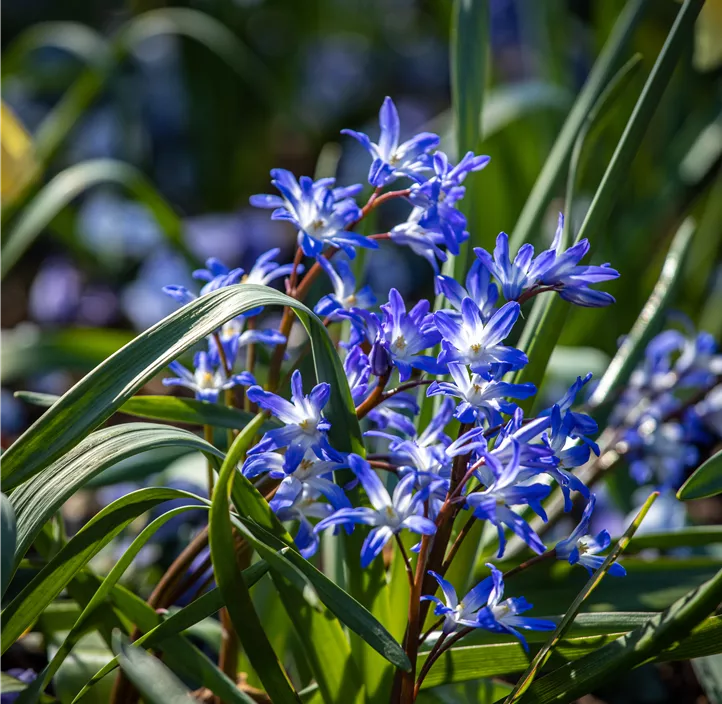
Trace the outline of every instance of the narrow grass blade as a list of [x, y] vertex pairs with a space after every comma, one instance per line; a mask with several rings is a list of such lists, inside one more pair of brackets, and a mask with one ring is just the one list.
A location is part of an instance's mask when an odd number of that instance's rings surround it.
[[700, 466], [694, 472], [677, 492], [677, 497], [682, 501], [704, 498], [717, 495], [722, 493], [722, 451], [719, 451]]
[[589, 112], [609, 81], [641, 17], [647, 0], [630, 0], [623, 9], [603, 49], [593, 67], [584, 86], [566, 120], [524, 206], [511, 236], [510, 247], [513, 252], [532, 238], [532, 234], [540, 223], [553, 192], [563, 173], [578, 134]]
[[[146, 395], [130, 398], [116, 412], [140, 418], [202, 426], [209, 425], [222, 428], [241, 429], [253, 418], [253, 414], [245, 411], [213, 403], [182, 397], [155, 395]], [[16, 391], [15, 397], [35, 406], [50, 407], [61, 397], [54, 395], [28, 391]], [[269, 429], [278, 425], [275, 421], [270, 420], [265, 424]]]
[[616, 392], [626, 384], [642, 356], [648, 343], [661, 326], [665, 312], [683, 268], [696, 229], [694, 221], [687, 217], [679, 228], [670, 246], [658, 280], [649, 298], [642, 309], [630, 332], [625, 338], [588, 402], [592, 409], [598, 409], [596, 415], [602, 412], [601, 407], [613, 401]]
[[230, 512], [230, 497], [238, 463], [242, 460], [263, 422], [264, 414], [259, 414], [235, 439], [222, 466], [214, 492], [209, 523], [209, 540], [216, 581], [226, 603], [227, 609], [245, 652], [271, 700], [279, 704], [290, 702], [297, 704], [300, 700], [266, 636], [237, 563]]
[[647, 624], [582, 658], [576, 662], [570, 663], [541, 678], [533, 684], [521, 700], [526, 704], [543, 704], [552, 701], [562, 704], [573, 701], [598, 687], [604, 682], [649, 661], [699, 657], [711, 653], [705, 648], [709, 645], [712, 652], [718, 652], [717, 638], [711, 630], [719, 625], [719, 616], [698, 626], [706, 616], [716, 609], [722, 598], [722, 570], [710, 580], [692, 592], [684, 595], [664, 612], [653, 617]]
[[113, 639], [113, 650], [118, 660], [119, 664], [130, 680], [139, 690], [147, 704], [193, 704], [196, 700], [192, 697], [189, 689], [185, 687], [177, 677], [156, 658], [140, 649], [133, 647], [125, 636], [116, 630]]
[[628, 544], [657, 497], [659, 493], [653, 493], [647, 500], [623, 536], [609, 554], [599, 568], [592, 576], [565, 614], [562, 620], [550, 638], [533, 659], [528, 668], [505, 701], [505, 704], [514, 704], [519, 701], [531, 684], [537, 674], [547, 661], [553, 649], [571, 626], [582, 605], [591, 592], [597, 587], [612, 564], [620, 555]]

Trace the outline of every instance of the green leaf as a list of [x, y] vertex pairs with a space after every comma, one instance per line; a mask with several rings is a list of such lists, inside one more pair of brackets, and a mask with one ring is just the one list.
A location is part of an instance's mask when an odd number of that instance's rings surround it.
[[110, 183], [121, 185], [127, 189], [152, 212], [162, 230], [173, 246], [182, 252], [187, 252], [182, 235], [182, 225], [179, 217], [141, 172], [129, 164], [109, 159], [97, 159], [83, 162], [69, 167], [53, 178], [38, 194], [9, 228], [2, 250], [2, 263], [0, 267], [0, 275], [5, 276], [36, 238], [49, 224], [57, 214], [77, 196], [96, 185]]
[[259, 414], [234, 440], [222, 465], [214, 491], [209, 523], [209, 540], [216, 581], [224, 598], [228, 612], [248, 658], [272, 701], [276, 703], [293, 702], [297, 704], [300, 700], [267, 638], [237, 563], [230, 512], [230, 497], [238, 463], [242, 460], [263, 422], [264, 414]]
[[719, 451], [700, 466], [693, 473], [685, 482], [677, 493], [677, 497], [681, 500], [690, 500], [704, 498], [717, 495], [722, 493], [722, 451]]
[[15, 512], [11, 502], [5, 494], [0, 494], [0, 577], [1, 581], [0, 592], [0, 597], [3, 596], [10, 581], [13, 573], [13, 564], [17, 540], [16, 521]]
[[696, 228], [693, 220], [689, 218], [682, 223], [671, 244], [655, 287], [640, 313], [629, 334], [625, 337], [619, 349], [589, 400], [590, 407], [596, 411], [595, 415], [599, 417], [601, 411], [600, 407], [615, 400], [618, 391], [626, 384], [642, 356], [649, 341], [659, 331], [670, 300], [682, 271]]
[[[209, 425], [222, 428], [241, 429], [254, 417], [251, 413], [223, 405], [188, 398], [160, 395], [135, 396], [127, 401], [118, 409], [119, 413], [141, 418], [194, 425]], [[26, 391], [17, 391], [14, 395], [25, 402], [42, 407], [51, 407], [60, 397], [55, 395]], [[271, 419], [266, 422], [263, 430], [278, 427], [278, 423]]]
[[199, 499], [192, 494], [177, 490], [158, 488], [149, 488], [133, 492], [115, 501], [100, 511], [67, 543], [11, 602], [3, 611], [2, 653], [31, 625], [43, 610], [87, 563], [95, 555], [128, 525], [144, 512], [167, 500], [182, 498]]
[[345, 373], [322, 322], [304, 305], [268, 287], [246, 284], [240, 284], [221, 289], [198, 298], [150, 328], [105, 361], [72, 388], [13, 444], [4, 455], [1, 475], [4, 488], [8, 490], [26, 480], [79, 442], [82, 437], [109, 417], [154, 375], [188, 348], [211, 333], [228, 320], [256, 307], [275, 305], [288, 305], [294, 309], [310, 335], [317, 379], [331, 383], [331, 395], [327, 408], [328, 416], [334, 420], [329, 434], [331, 443], [341, 451], [363, 452], [363, 443]]
[[640, 19], [647, 2], [643, 0], [630, 0], [619, 15], [614, 27], [590, 73], [561, 130], [517, 221], [510, 240], [510, 249], [515, 252], [523, 244], [531, 239], [532, 234], [539, 225], [556, 186], [560, 179], [572, 151], [574, 144], [587, 116], [608, 83]]
[[143, 696], [147, 704], [192, 704], [197, 701], [191, 696], [191, 692], [161, 662], [151, 655], [140, 649], [133, 647], [125, 636], [116, 630], [113, 637], [113, 650], [122, 669]]
[[[1, 672], [0, 675], [0, 690], [4, 694], [19, 693], [26, 689], [28, 685], [5, 672]], [[55, 698], [44, 694], [39, 701], [43, 704], [51, 704], [58, 701]]]
[[513, 704], [519, 701], [530, 686], [535, 676], [547, 661], [552, 651], [571, 626], [583, 603], [586, 599], [602, 580], [608, 570], [623, 551], [638, 528], [659, 494], [654, 492], [647, 500], [620, 540], [607, 556], [601, 566], [596, 570], [570, 607], [549, 639], [536, 655], [505, 701], [505, 704]]
[[627, 554], [651, 548], [666, 550], [671, 550], [681, 547], [701, 547], [722, 543], [722, 526], [693, 526], [683, 528], [679, 530], [659, 533], [649, 533], [635, 536], [630, 543], [626, 551]]
[[150, 449], [162, 447], [186, 447], [203, 452], [209, 457], [222, 458], [223, 454], [203, 439], [188, 431], [162, 425], [141, 423], [128, 423], [102, 429], [88, 436], [69, 452], [13, 492], [10, 499], [17, 517], [17, 545], [14, 564], [18, 564], [45, 523], [62, 505], [71, 496], [90, 479], [117, 462]]
[[[717, 607], [722, 597], [722, 570], [717, 575], [694, 591], [686, 594], [662, 613], [655, 615], [649, 622], [575, 662], [562, 667], [536, 681], [521, 699], [526, 704], [541, 704], [551, 701], [561, 704], [572, 701], [594, 689], [607, 680], [651, 660], [673, 660], [685, 657], [697, 657], [720, 651], [720, 643], [717, 629], [721, 626], [719, 617], [707, 621], [696, 629], [697, 625]], [[691, 630], [692, 636], [686, 639]], [[682, 640], [681, 646], [675, 644]]]

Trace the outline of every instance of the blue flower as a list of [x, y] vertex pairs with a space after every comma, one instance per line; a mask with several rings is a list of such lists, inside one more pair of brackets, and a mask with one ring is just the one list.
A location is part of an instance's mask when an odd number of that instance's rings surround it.
[[390, 239], [398, 245], [407, 246], [416, 254], [426, 259], [437, 274], [439, 270], [437, 260], [443, 262], [447, 261], [447, 254], [438, 247], [446, 242], [443, 233], [424, 227], [420, 222], [426, 212], [419, 208], [414, 208], [406, 221], [397, 225], [390, 230]]
[[[242, 282], [247, 283], [261, 285], [267, 285], [276, 279], [291, 275], [293, 268], [293, 263], [281, 265], [273, 261], [280, 253], [280, 248], [272, 248], [257, 258], [255, 263], [248, 273], [242, 277]], [[296, 269], [299, 274], [303, 273], [304, 269], [303, 265], [299, 264]]]
[[459, 245], [468, 238], [466, 217], [454, 206], [465, 196], [465, 187], [460, 185], [469, 173], [484, 168], [489, 162], [489, 156], [477, 156], [469, 151], [456, 166], [452, 166], [443, 152], [435, 152], [433, 159], [434, 176], [424, 181], [411, 186], [409, 198], [413, 205], [421, 209], [424, 213], [419, 219], [420, 226], [428, 230], [436, 231], [443, 235], [444, 240], [450, 252], [456, 256], [459, 252]]
[[486, 420], [491, 427], [502, 423], [502, 413], [511, 414], [516, 410], [517, 406], [504, 397], [525, 399], [536, 393], [536, 388], [532, 383], [516, 384], [502, 381], [496, 376], [485, 374], [472, 374], [471, 379], [464, 363], [452, 362], [447, 366], [454, 382], [434, 381], [427, 391], [427, 396], [444, 395], [462, 399], [453, 415], [462, 423], [481, 423]]
[[550, 487], [544, 484], [518, 485], [520, 470], [520, 448], [517, 442], [512, 442], [512, 455], [506, 466], [491, 454], [484, 454], [485, 463], [477, 471], [478, 478], [486, 488], [482, 491], [472, 493], [466, 496], [467, 504], [477, 518], [488, 521], [497, 528], [499, 541], [498, 558], [503, 556], [506, 543], [504, 525], [510, 529], [533, 550], [538, 553], [544, 552], [545, 548], [539, 537], [523, 518], [512, 510], [510, 506], [521, 505], [529, 505], [544, 521], [547, 517], [540, 502], [550, 494]]
[[355, 256], [354, 246], [377, 248], [377, 242], [347, 230], [363, 216], [353, 197], [362, 190], [360, 185], [343, 188], [333, 188], [334, 179], [321, 179], [315, 182], [309, 177], [303, 176], [297, 181], [293, 174], [283, 169], [275, 169], [271, 171], [272, 183], [281, 193], [283, 197], [271, 195], [259, 195], [251, 197], [250, 202], [257, 207], [273, 209], [272, 219], [290, 221], [298, 230], [298, 243], [306, 256], [317, 257], [327, 245], [342, 248], [351, 259]]
[[412, 368], [432, 373], [440, 373], [439, 366], [434, 358], [420, 353], [438, 343], [441, 337], [434, 323], [434, 316], [429, 313], [430, 305], [427, 300], [421, 300], [407, 313], [403, 299], [398, 291], [392, 287], [389, 293], [389, 301], [381, 306], [383, 317], [354, 308], [347, 317], [361, 319], [365, 322], [372, 348], [370, 359], [373, 373], [378, 376], [389, 373], [391, 365], [397, 366], [402, 382], [410, 377]]
[[356, 280], [348, 263], [338, 259], [335, 270], [327, 257], [317, 257], [318, 262], [330, 278], [334, 292], [321, 298], [314, 308], [314, 312], [320, 316], [327, 316], [332, 320], [338, 319], [337, 310], [348, 310], [352, 308], [367, 309], [376, 304], [376, 298], [369, 286], [365, 286], [356, 291]]
[[325, 437], [331, 424], [323, 417], [322, 411], [330, 398], [330, 386], [327, 382], [316, 385], [308, 396], [304, 396], [301, 373], [297, 370], [292, 375], [291, 384], [292, 400], [289, 401], [258, 386], [252, 386], [247, 391], [247, 397], [254, 403], [270, 412], [285, 424], [285, 427], [268, 431], [261, 440], [248, 454], [254, 454], [287, 447], [287, 455], [291, 455], [289, 463], [299, 462], [308, 449], [313, 450], [320, 459], [324, 458], [323, 450], [335, 454]]
[[510, 258], [508, 236], [502, 232], [497, 238], [493, 259], [486, 250], [478, 247], [474, 250], [478, 258], [502, 286], [502, 293], [507, 301], [518, 299], [524, 291], [537, 287], [549, 287], [557, 290], [562, 298], [580, 306], [599, 307], [611, 304], [615, 300], [610, 294], [591, 289], [589, 285], [618, 278], [619, 274], [607, 264], [600, 266], [578, 266], [579, 262], [588, 252], [591, 246], [585, 238], [562, 253], [561, 243], [564, 221], [560, 213], [558, 226], [551, 248], [534, 258], [534, 248], [529, 244], [522, 245], [512, 263]]
[[[595, 538], [588, 534], [589, 525], [596, 501], [595, 495], [591, 494], [580, 522], [568, 538], [557, 543], [555, 550], [557, 559], [566, 560], [572, 565], [580, 564], [586, 568], [590, 575], [601, 566], [605, 558], [597, 554], [607, 549], [611, 543], [611, 539], [607, 530], [602, 530]], [[615, 562], [609, 567], [608, 574], [615, 576], [623, 576], [627, 573], [623, 566]]]
[[342, 133], [357, 139], [373, 158], [368, 177], [369, 183], [376, 187], [381, 187], [400, 177], [407, 177], [417, 180], [422, 172], [427, 171], [431, 164], [429, 152], [438, 146], [440, 139], [436, 134], [424, 132], [399, 145], [400, 127], [398, 112], [391, 98], [386, 96], [379, 113], [380, 135], [378, 143], [372, 142], [366, 134], [345, 128]]
[[412, 417], [419, 414], [420, 408], [413, 393], [397, 393], [383, 401], [367, 415], [368, 419], [376, 424], [378, 430], [392, 429], [410, 436], [415, 434], [416, 430]]
[[182, 386], [193, 391], [197, 399], [210, 402], [216, 402], [221, 391], [227, 390], [239, 385], [255, 384], [255, 379], [247, 372], [228, 376], [223, 366], [207, 352], [201, 351], [194, 356], [194, 369], [192, 373], [177, 361], [171, 362], [168, 367], [179, 376], [172, 378], [165, 378], [161, 381], [167, 386]]
[[367, 567], [380, 553], [389, 540], [404, 529], [423, 535], [435, 534], [436, 528], [434, 522], [423, 516], [423, 494], [412, 492], [416, 479], [412, 476], [405, 477], [398, 483], [391, 497], [379, 478], [367, 462], [357, 455], [351, 454], [348, 458], [349, 464], [365, 491], [373, 507], [342, 508], [321, 521], [315, 528], [316, 533], [332, 526], [361, 524], [373, 526], [363, 544], [361, 551], [361, 567]]
[[487, 604], [493, 585], [492, 578], [486, 578], [470, 591], [459, 601], [456, 591], [452, 584], [434, 571], [427, 572], [436, 580], [443, 593], [444, 601], [435, 596], [427, 595], [421, 597], [421, 601], [433, 601], [436, 605], [434, 611], [435, 616], [444, 616], [444, 621], [441, 633], [447, 635], [463, 627], [478, 628], [482, 625], [479, 621], [477, 612]]
[[526, 355], [518, 349], [501, 345], [502, 341], [509, 335], [520, 313], [519, 303], [510, 302], [501, 307], [485, 325], [477, 304], [469, 298], [464, 298], [461, 305], [461, 320], [457, 320], [441, 310], [433, 315], [436, 325], [442, 337], [442, 351], [438, 359], [439, 363], [447, 363], [456, 361], [468, 364], [473, 372], [480, 373], [489, 371], [491, 365], [496, 363], [509, 364], [512, 369], [522, 368], [528, 361]]
[[355, 405], [359, 405], [365, 398], [370, 390], [369, 381], [371, 373], [371, 368], [369, 358], [363, 351], [360, 346], [353, 346], [349, 351], [345, 359], [343, 364], [352, 397]]
[[[443, 294], [456, 311], [460, 312], [463, 299], [470, 298], [478, 306], [483, 321], [488, 322], [495, 310], [496, 303], [499, 295], [497, 286], [491, 282], [489, 270], [477, 259], [471, 266], [466, 278], [466, 289], [451, 276], [438, 276], [436, 282], [437, 292]], [[444, 310], [445, 313], [454, 315], [454, 311]]]
[[519, 616], [534, 607], [524, 597], [512, 597], [502, 601], [504, 590], [503, 574], [494, 565], [486, 563], [492, 573], [491, 578], [493, 583], [486, 606], [478, 612], [477, 617], [480, 627], [495, 633], [507, 633], [516, 637], [527, 652], [528, 645], [525, 639], [517, 629], [543, 631], [555, 630], [556, 624], [550, 620]]
[[[225, 287], [240, 283], [244, 273], [242, 268], [230, 269], [216, 258], [209, 258], [206, 262], [206, 268], [193, 271], [193, 278], [206, 282], [199, 291], [201, 296]], [[183, 305], [194, 300], [198, 297], [185, 286], [169, 285], [163, 287], [162, 291]]]

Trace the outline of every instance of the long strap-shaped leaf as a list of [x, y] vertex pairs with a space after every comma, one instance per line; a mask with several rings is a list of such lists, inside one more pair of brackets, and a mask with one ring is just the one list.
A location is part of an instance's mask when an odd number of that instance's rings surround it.
[[230, 496], [234, 477], [237, 471], [237, 464], [241, 461], [265, 419], [260, 413], [234, 440], [223, 463], [214, 492], [209, 521], [209, 539], [215, 577], [225, 601], [228, 612], [248, 658], [274, 704], [299, 703], [299, 699], [265, 633], [237, 563], [230, 512]]
[[[615, 392], [626, 384], [652, 336], [659, 330], [670, 299], [683, 268], [696, 227], [693, 220], [688, 218], [680, 226], [670, 246], [659, 277], [649, 298], [642, 309], [630, 332], [625, 338], [588, 402], [593, 409], [597, 409], [612, 399]], [[599, 418], [599, 410], [595, 415]]]
[[589, 112], [608, 83], [640, 19], [648, 0], [630, 0], [621, 13], [604, 47], [565, 122], [513, 230], [510, 245], [512, 251], [516, 251], [521, 245], [530, 240], [530, 236], [541, 220], [555, 186], [564, 170], [576, 139]]
[[681, 500], [689, 500], [710, 497], [722, 493], [722, 451], [719, 451], [710, 458], [699, 467], [695, 471], [682, 486], [677, 493], [677, 497]]
[[[210, 425], [223, 428], [242, 429], [253, 417], [252, 413], [224, 405], [182, 397], [162, 395], [144, 395], [132, 397], [118, 409], [119, 413], [141, 418], [194, 425]], [[56, 395], [25, 391], [18, 391], [13, 395], [28, 403], [47, 408], [51, 406], [61, 398]], [[267, 424], [269, 428], [278, 427], [278, 423], [270, 418]]]
[[152, 449], [163, 447], [186, 447], [203, 452], [216, 460], [224, 456], [221, 452], [201, 438], [188, 431], [157, 424], [130, 423], [103, 429], [91, 434], [69, 452], [13, 492], [10, 499], [17, 516], [17, 542], [14, 565], [17, 566], [43, 526], [65, 501], [87, 482], [102, 471], [124, 459]]
[[304, 305], [268, 287], [249, 284], [239, 284], [207, 294], [188, 304], [155, 325], [106, 360], [65, 394], [7, 450], [3, 458], [1, 478], [6, 491], [31, 477], [79, 442], [84, 435], [104, 421], [160, 370], [199, 340], [210, 334], [228, 320], [256, 307], [286, 304], [294, 309], [310, 336], [317, 379], [331, 383], [331, 396], [326, 411], [332, 422], [329, 438], [336, 449], [363, 452], [363, 443], [345, 373], [322, 322]]
[[13, 560], [15, 552], [17, 538], [16, 521], [15, 513], [11, 502], [5, 494], [0, 494], [0, 577], [1, 581], [0, 592], [0, 598], [4, 595], [6, 587], [9, 583], [13, 570]]
[[195, 495], [175, 489], [151, 488], [136, 491], [122, 497], [103, 509], [86, 524], [51, 560], [12, 601], [3, 612], [2, 653], [33, 623], [35, 619], [85, 565], [95, 555], [128, 525], [140, 515], [162, 502], [180, 498], [198, 500]]
[[622, 537], [606, 558], [600, 567], [596, 570], [570, 607], [546, 644], [542, 647], [505, 701], [505, 704], [514, 704], [519, 701], [549, 657], [551, 652], [571, 626], [585, 600], [599, 584], [607, 571], [625, 548], [636, 531], [659, 494], [654, 492], [647, 500]]

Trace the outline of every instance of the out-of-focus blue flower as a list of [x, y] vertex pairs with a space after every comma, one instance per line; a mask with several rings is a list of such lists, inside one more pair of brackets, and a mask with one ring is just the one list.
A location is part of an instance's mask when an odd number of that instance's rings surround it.
[[361, 184], [343, 188], [334, 188], [335, 179], [327, 178], [314, 181], [309, 177], [303, 176], [297, 181], [293, 174], [283, 169], [275, 169], [271, 171], [273, 185], [281, 192], [282, 196], [261, 194], [251, 197], [250, 202], [254, 206], [273, 210], [272, 219], [290, 221], [298, 230], [298, 243], [306, 256], [317, 257], [327, 245], [342, 248], [351, 259], [355, 256], [354, 247], [359, 246], [374, 249], [379, 247], [375, 241], [347, 230], [363, 216], [353, 197], [362, 190]]
[[462, 423], [482, 423], [485, 419], [490, 426], [501, 424], [502, 420], [501, 414], [512, 414], [516, 408], [515, 404], [508, 401], [506, 397], [521, 399], [528, 398], [536, 392], [536, 388], [532, 383], [516, 384], [502, 381], [494, 376], [487, 374], [469, 374], [465, 364], [457, 362], [452, 362], [447, 366], [454, 382], [432, 382], [427, 392], [428, 397], [438, 394], [462, 399], [456, 409], [454, 416]]
[[393, 288], [389, 291], [389, 301], [381, 306], [382, 317], [359, 309], [353, 309], [344, 315], [352, 319], [362, 320], [366, 325], [368, 339], [372, 342], [371, 361], [372, 372], [378, 376], [389, 373], [392, 365], [397, 367], [401, 380], [407, 380], [410, 376], [413, 367], [431, 373], [437, 373], [441, 370], [433, 356], [419, 354], [440, 342], [440, 335], [434, 323], [434, 317], [429, 313], [430, 305], [427, 300], [420, 300], [407, 314], [405, 304], [399, 292]]
[[436, 134], [423, 132], [400, 144], [400, 122], [396, 107], [390, 97], [386, 97], [379, 113], [380, 135], [378, 143], [372, 142], [366, 134], [348, 129], [341, 132], [357, 139], [373, 158], [368, 177], [369, 183], [376, 187], [382, 187], [400, 177], [406, 177], [416, 180], [420, 179], [422, 173], [428, 170], [431, 165], [430, 151], [438, 146], [440, 139]]
[[348, 459], [350, 465], [371, 502], [372, 507], [342, 508], [321, 521], [315, 528], [316, 533], [333, 526], [362, 524], [373, 526], [361, 549], [361, 567], [367, 567], [380, 553], [389, 540], [404, 529], [423, 535], [433, 534], [436, 530], [435, 524], [429, 519], [423, 516], [423, 495], [419, 493], [414, 494], [415, 477], [411, 476], [405, 477], [398, 483], [391, 497], [379, 478], [367, 462], [357, 455], [351, 454]]
[[14, 396], [12, 392], [7, 389], [3, 388], [0, 397], [0, 431], [4, 435], [11, 435], [19, 432], [25, 427], [25, 410], [21, 401]]
[[493, 564], [487, 563], [492, 575], [493, 586], [489, 594], [487, 605], [478, 612], [477, 617], [480, 627], [495, 633], [509, 633], [517, 638], [526, 651], [528, 651], [528, 644], [518, 629], [526, 630], [547, 631], [553, 630], [557, 627], [554, 622], [543, 619], [519, 616], [534, 607], [523, 597], [516, 597], [508, 598], [503, 601], [504, 587], [503, 574]]
[[[6, 671], [8, 675], [21, 682], [27, 684], [29, 684], [35, 680], [38, 674], [33, 670], [29, 668], [25, 669], [21, 668], [11, 668]], [[21, 694], [21, 692], [0, 692], [0, 704], [12, 704], [17, 701]]]
[[[466, 289], [451, 276], [437, 276], [437, 292], [442, 293], [456, 311], [460, 312], [464, 298], [470, 298], [479, 308], [483, 322], [488, 322], [494, 312], [499, 293], [496, 285], [491, 282], [489, 270], [477, 259], [471, 266], [466, 278]], [[443, 312], [453, 315], [453, 311], [446, 310]]]
[[292, 466], [300, 462], [308, 449], [313, 450], [320, 459], [325, 459], [324, 450], [335, 456], [326, 438], [326, 433], [331, 426], [321, 413], [329, 400], [331, 390], [329, 383], [321, 383], [315, 386], [309, 395], [304, 395], [301, 374], [297, 369], [291, 377], [291, 387], [292, 399], [289, 401], [258, 386], [252, 386], [247, 391], [247, 396], [252, 402], [269, 411], [286, 425], [282, 428], [270, 430], [265, 434], [260, 443], [249, 451], [249, 455], [287, 447], [288, 463]]
[[492, 364], [509, 364], [511, 369], [522, 368], [528, 361], [526, 355], [518, 349], [500, 344], [510, 333], [520, 313], [519, 303], [509, 302], [503, 306], [484, 324], [482, 315], [477, 306], [471, 298], [464, 298], [461, 307], [461, 319], [457, 320], [441, 310], [433, 315], [442, 340], [442, 350], [438, 359], [439, 363], [460, 362], [468, 364], [474, 373], [488, 372]]
[[167, 386], [182, 386], [193, 391], [197, 399], [210, 402], [216, 402], [221, 391], [227, 390], [239, 385], [248, 385], [256, 382], [248, 372], [228, 376], [222, 364], [218, 360], [214, 361], [209, 353], [200, 350], [194, 357], [194, 371], [191, 372], [178, 362], [174, 361], [169, 364], [169, 368], [179, 376], [163, 379], [163, 384]]
[[421, 601], [433, 601], [436, 605], [434, 611], [435, 616], [444, 616], [444, 621], [441, 633], [446, 635], [465, 627], [478, 628], [482, 626], [478, 619], [478, 611], [487, 604], [493, 585], [492, 578], [486, 578], [470, 591], [459, 601], [456, 591], [452, 584], [434, 571], [427, 572], [436, 580], [443, 593], [444, 601], [435, 596], [425, 595], [421, 597]]
[[29, 310], [32, 317], [40, 323], [68, 323], [74, 319], [80, 305], [83, 284], [80, 272], [71, 262], [53, 257], [44, 261], [39, 270], [30, 288], [29, 295]]
[[[611, 542], [610, 534], [604, 529], [595, 538], [588, 534], [590, 521], [596, 502], [595, 494], [591, 494], [581, 520], [568, 538], [557, 543], [555, 550], [557, 559], [566, 560], [572, 565], [580, 564], [586, 568], [590, 575], [600, 567], [605, 558], [597, 554], [607, 549]], [[623, 576], [627, 573], [623, 566], [615, 562], [609, 567], [608, 574], [615, 576]]]
[[518, 299], [523, 292], [538, 287], [548, 287], [558, 291], [562, 298], [580, 306], [599, 307], [611, 304], [615, 300], [610, 294], [589, 288], [590, 285], [618, 278], [619, 274], [607, 264], [599, 266], [580, 266], [579, 262], [591, 249], [587, 239], [582, 240], [563, 252], [560, 248], [564, 222], [560, 213], [558, 227], [551, 248], [534, 257], [534, 248], [529, 244], [523, 244], [512, 262], [510, 258], [508, 236], [502, 232], [497, 238], [493, 257], [484, 249], [475, 247], [476, 256], [502, 286], [502, 293], [507, 301]]
[[322, 297], [313, 309], [316, 314], [322, 316], [329, 316], [331, 320], [338, 319], [337, 310], [348, 310], [352, 308], [367, 309], [376, 304], [376, 298], [369, 286], [365, 286], [356, 291], [356, 280], [348, 263], [342, 260], [337, 260], [336, 270], [326, 257], [320, 256], [317, 260], [331, 280], [334, 292]]
[[550, 487], [543, 484], [518, 484], [521, 467], [520, 462], [520, 448], [518, 443], [512, 442], [512, 455], [505, 467], [497, 458], [490, 454], [484, 454], [485, 463], [477, 471], [478, 477], [485, 489], [465, 496], [467, 504], [477, 518], [488, 521], [497, 528], [499, 543], [498, 558], [503, 556], [506, 543], [504, 525], [510, 529], [533, 550], [538, 553], [544, 552], [545, 548], [539, 537], [524, 519], [512, 510], [510, 506], [521, 505], [529, 505], [544, 521], [547, 517], [540, 502], [550, 494]]

